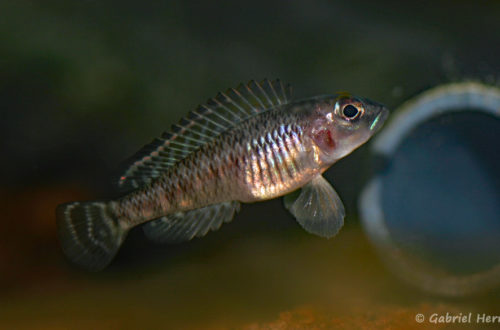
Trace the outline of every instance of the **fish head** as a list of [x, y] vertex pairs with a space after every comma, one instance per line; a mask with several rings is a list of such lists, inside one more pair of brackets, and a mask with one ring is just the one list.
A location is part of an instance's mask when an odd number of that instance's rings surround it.
[[367, 99], [361, 98], [344, 93], [338, 95], [327, 97], [321, 102], [320, 101], [315, 109], [314, 119], [310, 131], [311, 137], [320, 150], [320, 156], [323, 163], [327, 164], [331, 164], [339, 159], [344, 157], [363, 144], [375, 133], [379, 130], [388, 116], [389, 112], [385, 106]]

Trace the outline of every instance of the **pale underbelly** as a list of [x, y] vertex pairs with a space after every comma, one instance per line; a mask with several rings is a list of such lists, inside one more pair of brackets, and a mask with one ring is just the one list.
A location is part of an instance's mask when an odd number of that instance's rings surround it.
[[246, 181], [246, 186], [245, 193], [240, 196], [239, 201], [248, 203], [276, 198], [292, 192], [300, 188], [312, 180], [312, 179], [323, 172], [319, 169], [304, 169], [287, 180], [265, 181], [256, 183], [249, 180]]

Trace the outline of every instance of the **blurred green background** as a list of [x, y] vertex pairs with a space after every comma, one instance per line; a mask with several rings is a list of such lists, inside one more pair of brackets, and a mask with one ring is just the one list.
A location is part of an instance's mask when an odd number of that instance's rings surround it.
[[209, 327], [213, 328], [284, 327], [288, 325], [356, 327], [415, 326], [414, 315], [418, 312], [499, 312], [498, 291], [456, 300], [431, 297], [403, 284], [385, 269], [360, 229], [356, 207], [357, 196], [370, 175], [370, 156], [366, 145], [325, 173], [347, 205], [346, 226], [334, 240], [322, 240], [304, 232], [283, 208], [279, 200], [245, 206], [233, 222], [201, 239], [176, 246], [156, 246], [145, 240], [140, 229], [132, 231], [114, 263], [102, 273], [89, 274], [72, 267], [62, 257], [55, 234], [54, 211], [57, 204], [78, 199], [92, 199], [116, 196], [114, 182], [120, 174], [117, 169], [130, 155], [218, 91], [252, 79], [279, 78], [293, 84], [295, 97], [304, 97], [346, 91], [384, 103], [392, 109], [419, 92], [438, 84], [471, 78], [497, 85], [500, 72], [500, 2], [441, 1], [408, 3], [372, 1], [151, 1], [5, 1], [0, 1], [0, 142], [2, 152], [0, 196], [2, 213], [0, 224], [0, 327], [61, 328]]

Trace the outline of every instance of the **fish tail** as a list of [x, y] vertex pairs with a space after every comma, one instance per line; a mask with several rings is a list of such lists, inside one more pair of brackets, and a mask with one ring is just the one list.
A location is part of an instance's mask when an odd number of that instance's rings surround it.
[[111, 206], [112, 202], [93, 201], [95, 202], [75, 202], [59, 205], [56, 211], [56, 215], [59, 239], [64, 253], [71, 261], [83, 268], [93, 271], [97, 271], [106, 267], [115, 256], [127, 233], [128, 229], [119, 219]]

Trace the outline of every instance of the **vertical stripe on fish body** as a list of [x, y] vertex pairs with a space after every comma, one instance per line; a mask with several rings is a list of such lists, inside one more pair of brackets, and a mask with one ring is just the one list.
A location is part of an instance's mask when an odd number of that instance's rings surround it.
[[83, 267], [92, 270], [101, 270], [113, 259], [127, 233], [132, 227], [142, 224], [146, 235], [155, 242], [176, 243], [203, 236], [211, 230], [216, 230], [225, 222], [231, 221], [241, 204], [270, 199], [288, 194], [284, 200], [286, 207], [306, 231], [325, 237], [333, 237], [342, 228], [345, 212], [341, 201], [332, 186], [320, 175], [330, 166], [368, 140], [382, 124], [387, 116], [387, 110], [380, 104], [346, 94], [320, 96], [295, 102], [291, 102], [291, 88], [280, 81], [265, 80], [261, 83], [251, 82], [219, 94], [191, 113], [168, 132], [142, 149], [118, 183], [128, 193], [121, 198], [106, 202], [75, 202], [58, 206], [57, 213], [59, 235], [64, 252], [73, 261]]
[[122, 210], [121, 216], [136, 224], [171, 213], [198, 208], [227, 201], [236, 200], [243, 202], [253, 202], [277, 197], [297, 189], [309, 181], [321, 171], [321, 165], [316, 156], [317, 152], [310, 140], [304, 133], [302, 122], [307, 118], [302, 114], [288, 108], [291, 106], [281, 106], [258, 114], [244, 121], [219, 136], [182, 160], [149, 185], [121, 199], [116, 209]]

